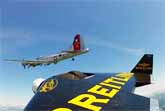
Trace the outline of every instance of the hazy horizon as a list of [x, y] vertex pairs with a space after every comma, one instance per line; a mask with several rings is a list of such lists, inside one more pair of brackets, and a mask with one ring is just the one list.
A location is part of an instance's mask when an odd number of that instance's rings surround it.
[[55, 65], [45, 66], [28, 69], [24, 69], [19, 63], [9, 62], [0, 61], [0, 87], [1, 91], [0, 96], [0, 104], [13, 105], [26, 105], [34, 94], [32, 91], [32, 84], [35, 79], [40, 78], [47, 78], [54, 75], [59, 74], [73, 70], [77, 70], [87, 72], [129, 72], [146, 52], [154, 54], [154, 60], [153, 75], [154, 81], [165, 81], [165, 13], [164, 15], [165, 8], [165, 1], [161, 0], [136, 0], [132, 1], [128, 0], [116, 1], [113, 0], [105, 1], [94, 0], [90, 1], [79, 1], [54, 0], [47, 1], [43, 0], [30, 1], [26, 0], [8, 0], [6, 1], [0, 1], [1, 4], [0, 9], [1, 18], [0, 33], [0, 59], [35, 59], [36, 57], [48, 55], [57, 53], [70, 47], [74, 37], [78, 33], [80, 33], [84, 39], [86, 47], [90, 48], [90, 52], [84, 55], [75, 57], [75, 62], [69, 59], [61, 62]]

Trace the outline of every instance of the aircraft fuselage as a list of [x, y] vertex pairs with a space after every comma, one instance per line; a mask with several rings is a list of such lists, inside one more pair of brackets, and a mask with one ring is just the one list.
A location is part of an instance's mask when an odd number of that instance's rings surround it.
[[53, 55], [44, 57], [37, 58], [37, 60], [45, 61], [46, 62], [42, 64], [47, 65], [54, 63], [55, 65], [56, 63], [65, 59], [72, 58], [75, 56], [83, 54], [88, 52], [90, 50], [88, 49], [84, 49], [86, 50], [78, 51], [64, 51], [58, 54]]

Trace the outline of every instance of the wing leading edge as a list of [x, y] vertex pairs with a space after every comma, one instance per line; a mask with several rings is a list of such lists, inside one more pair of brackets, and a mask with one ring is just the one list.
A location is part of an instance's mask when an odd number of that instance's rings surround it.
[[28, 68], [32, 66], [33, 67], [38, 66], [36, 65], [41, 65], [45, 63], [48, 63], [48, 61], [42, 60], [25, 60], [11, 59], [4, 59], [4, 61], [11, 61], [18, 62], [22, 64], [25, 69], [27, 65]]

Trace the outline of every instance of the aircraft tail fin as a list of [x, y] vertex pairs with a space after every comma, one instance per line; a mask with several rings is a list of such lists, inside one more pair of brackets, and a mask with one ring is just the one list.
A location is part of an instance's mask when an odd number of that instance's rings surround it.
[[151, 77], [153, 69], [153, 54], [145, 54], [133, 69], [131, 72], [134, 73], [134, 77], [135, 76], [137, 81], [136, 84], [137, 88], [139, 86], [143, 86], [149, 84], [151, 84]]
[[75, 51], [80, 51], [85, 49], [84, 41], [83, 40], [80, 35], [81, 34], [77, 34], [74, 39], [72, 46], [72, 50]]

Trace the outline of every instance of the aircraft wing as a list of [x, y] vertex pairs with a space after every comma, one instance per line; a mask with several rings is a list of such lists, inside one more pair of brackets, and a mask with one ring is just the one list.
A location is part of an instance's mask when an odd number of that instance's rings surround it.
[[[157, 100], [155, 100], [137, 95], [134, 94], [134, 89], [140, 85], [149, 84], [149, 80], [148, 77], [143, 79], [144, 75], [149, 75], [150, 71], [152, 67], [147, 66], [146, 68], [135, 68], [140, 66], [138, 65], [144, 63], [152, 64], [152, 55], [144, 55], [142, 59], [135, 67], [131, 72], [125, 73], [88, 73], [84, 72], [74, 71], [54, 76], [49, 78], [40, 84], [37, 91], [31, 100], [25, 108], [25, 111], [159, 111], [159, 105]], [[138, 72], [141, 76], [136, 74]], [[140, 70], [140, 73], [137, 71]], [[136, 73], [134, 72], [136, 69]]]
[[12, 59], [2, 59], [5, 61], [10, 61], [21, 62], [25, 60]]
[[158, 107], [157, 100], [156, 102], [152, 100], [149, 98], [144, 97], [133, 94], [134, 88], [135, 88], [136, 80], [132, 73], [107, 73], [103, 74], [85, 73], [80, 73], [76, 74], [75, 72], [70, 72], [62, 75], [54, 76], [43, 82], [37, 93], [36, 93], [27, 106], [26, 105], [25, 111], [80, 111], [158, 111], [156, 110], [152, 110], [154, 109], [152, 105], [153, 104], [155, 105], [154, 106]]
[[29, 69], [29, 67], [33, 67], [46, 63], [44, 64], [48, 63], [48, 61], [42, 60], [25, 60], [11, 59], [4, 59], [4, 61], [9, 61], [20, 62], [24, 67], [25, 69], [27, 65]]
[[12, 61], [25, 63], [42, 63], [46, 61], [44, 60], [24, 60], [12, 59], [4, 59], [4, 61]]

